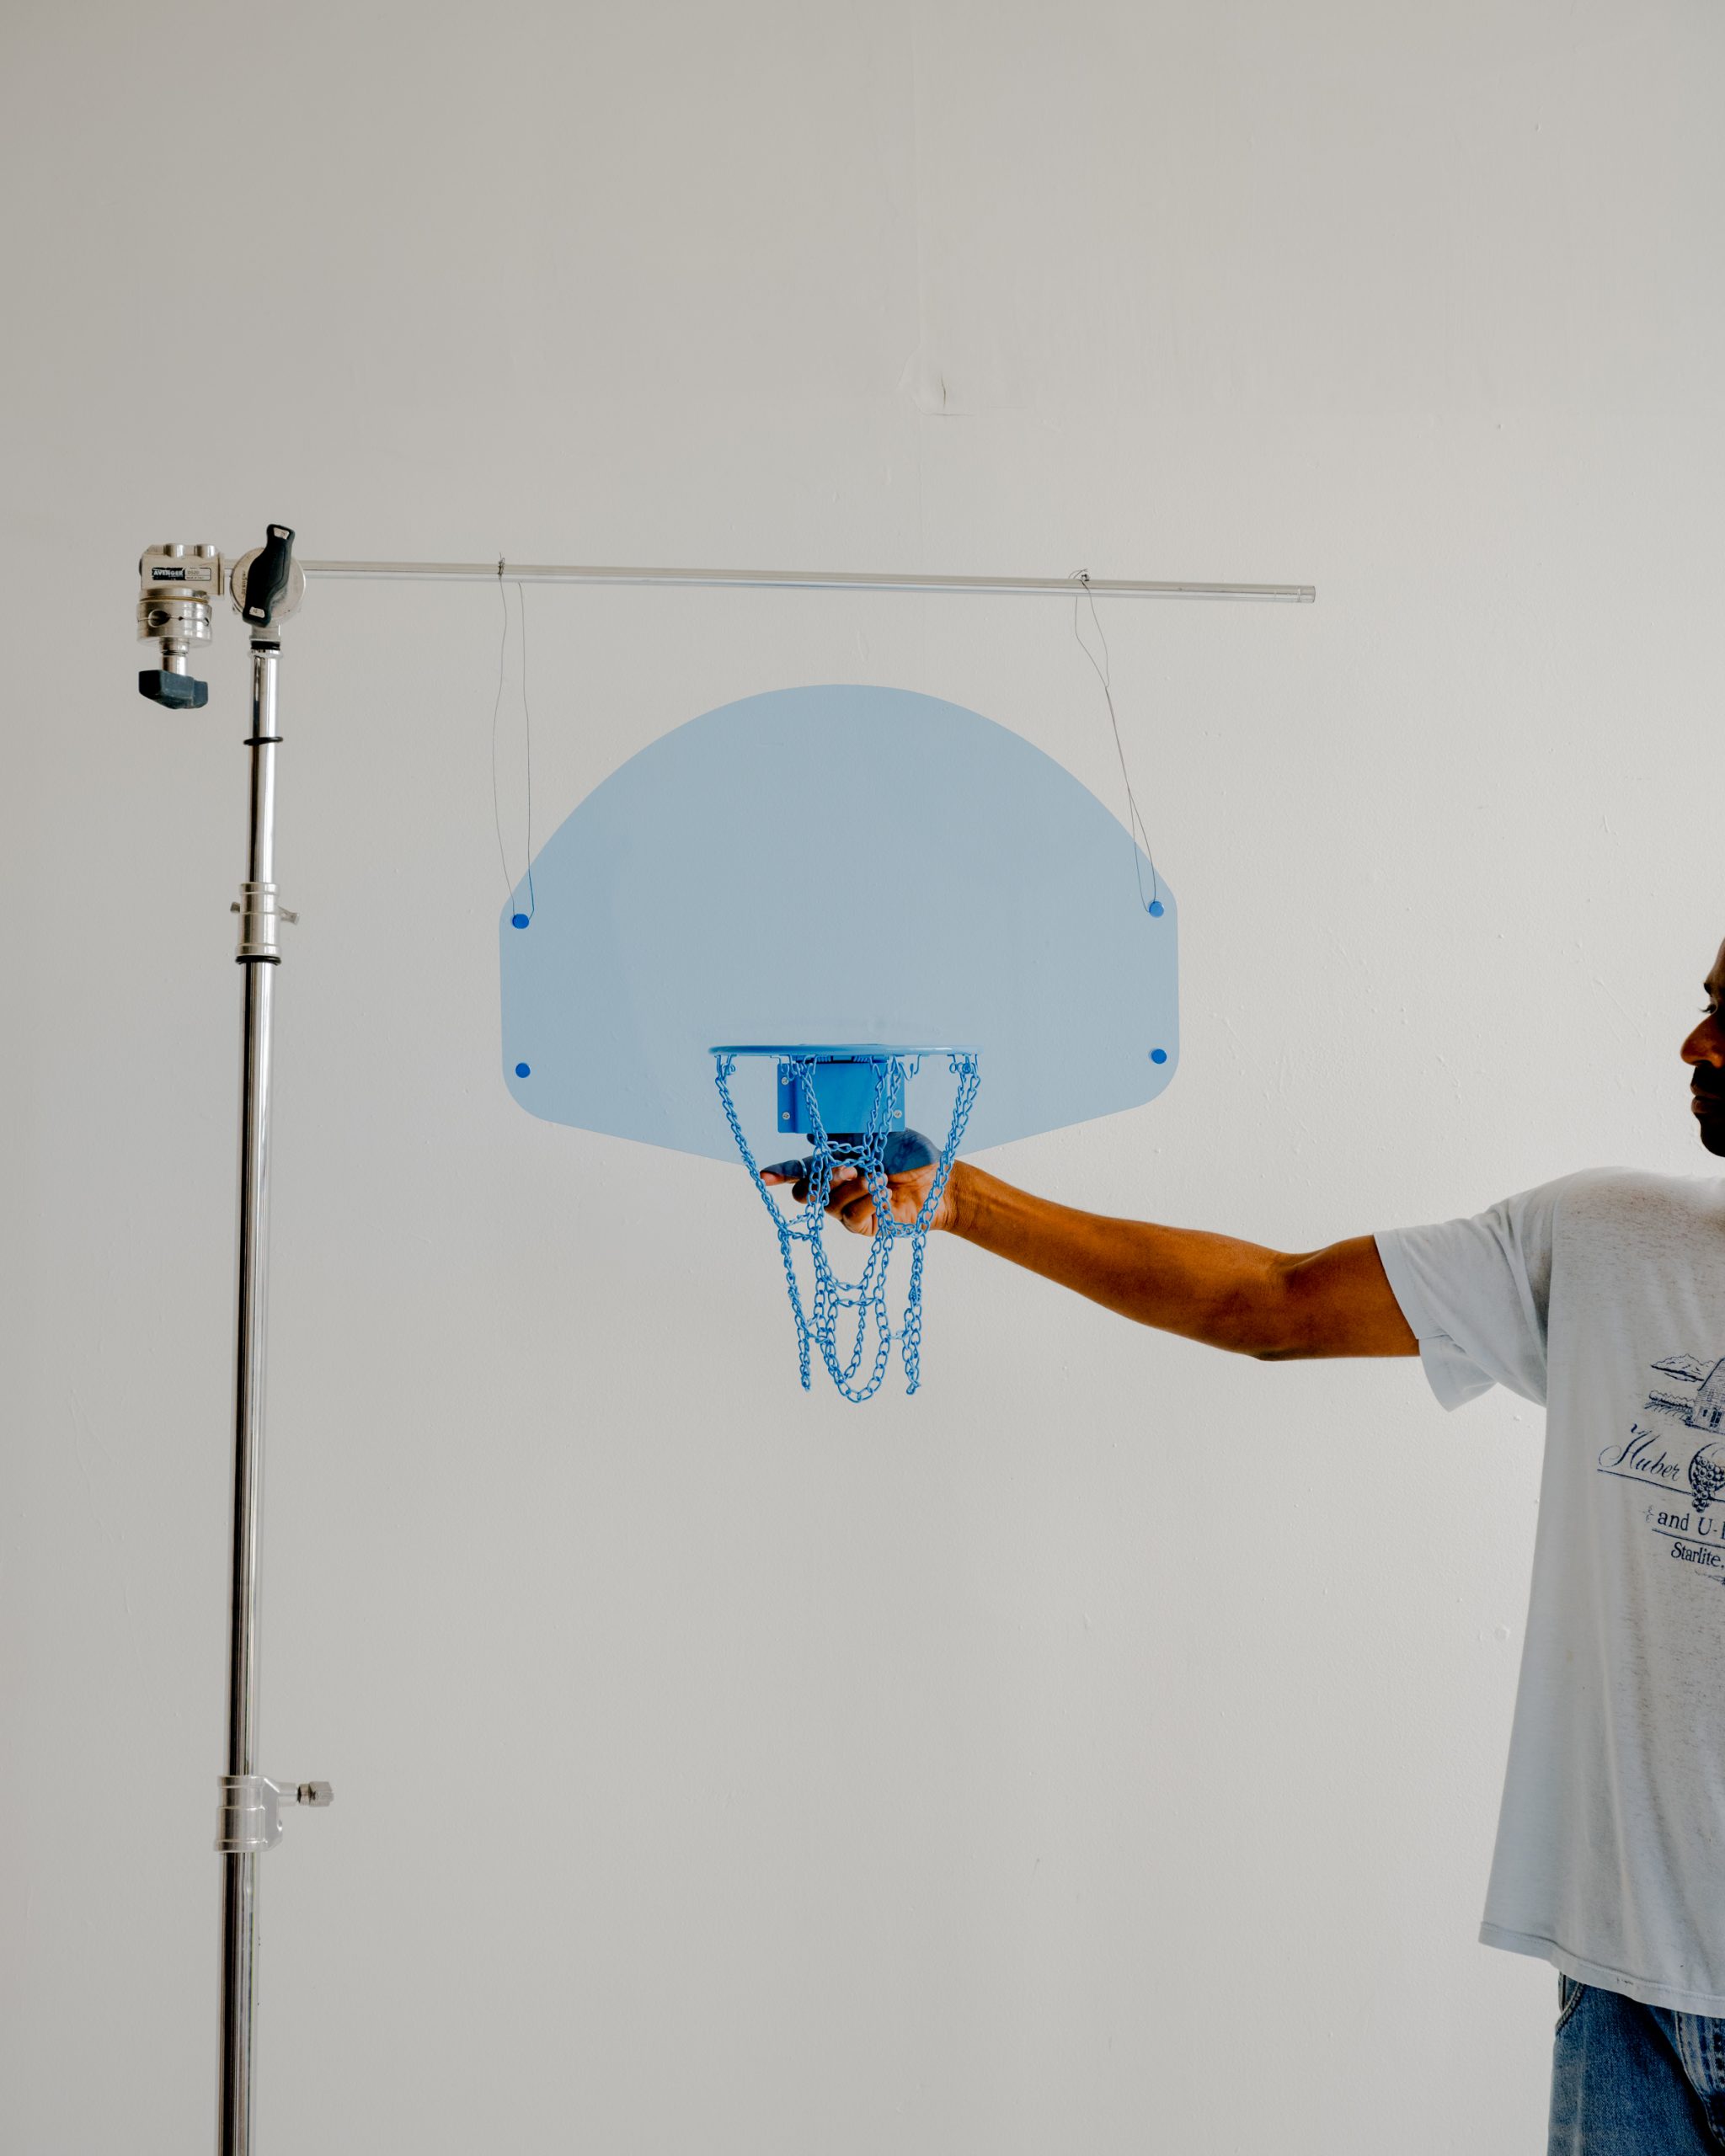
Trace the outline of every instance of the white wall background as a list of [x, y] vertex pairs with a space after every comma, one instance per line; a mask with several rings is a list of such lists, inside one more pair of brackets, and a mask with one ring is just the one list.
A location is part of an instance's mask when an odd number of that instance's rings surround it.
[[[993, 1157], [998, 1171], [1071, 1200], [1298, 1246], [1452, 1212], [1599, 1161], [1699, 1171], [1675, 1053], [1725, 917], [1719, 869], [1725, 20], [1707, 0], [1109, 0], [1052, 4], [234, 5], [197, 13], [12, 0], [4, 21], [6, 499], [4, 1720], [0, 2105], [19, 2156], [177, 2156], [212, 2132], [238, 988], [227, 903], [243, 864], [243, 641], [225, 616], [209, 714], [169, 718], [133, 695], [134, 558], [157, 538], [246, 546], [284, 517], [310, 554], [975, 569], [1316, 582], [1316, 611], [1117, 606], [1108, 615], [1124, 724], [1183, 930], [1183, 1068], [1159, 1104]], [[1541, 2146], [1552, 1974], [1474, 1944], [1519, 1656], [1540, 1419], [1503, 1396], [1446, 1419], [1410, 1364], [1258, 1367], [1141, 1331], [957, 1246], [932, 1253], [924, 1393], [856, 1410], [798, 1390], [776, 1260], [740, 1174], [526, 1119], [497, 1081], [490, 727], [495, 594], [322, 586], [294, 627], [285, 671], [281, 878], [302, 916], [282, 979], [266, 1564], [265, 1765], [338, 1786], [264, 1863], [259, 2148], [1012, 2156], [1057, 2150], [1515, 2156]], [[950, 696], [1021, 730], [1114, 799], [1106, 722], [1060, 603], [554, 590], [532, 600], [540, 832], [642, 742], [724, 699], [786, 682], [872, 679]], [[887, 824], [911, 844], [947, 803], [830, 803], [836, 850]]]

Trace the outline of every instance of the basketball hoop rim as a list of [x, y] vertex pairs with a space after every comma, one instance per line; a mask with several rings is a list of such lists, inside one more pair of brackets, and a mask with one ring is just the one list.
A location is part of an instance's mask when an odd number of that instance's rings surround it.
[[948, 1043], [733, 1043], [715, 1045], [708, 1051], [712, 1055], [771, 1057], [810, 1063], [859, 1061], [876, 1062], [925, 1056], [953, 1055], [974, 1056], [978, 1053], [974, 1048]]

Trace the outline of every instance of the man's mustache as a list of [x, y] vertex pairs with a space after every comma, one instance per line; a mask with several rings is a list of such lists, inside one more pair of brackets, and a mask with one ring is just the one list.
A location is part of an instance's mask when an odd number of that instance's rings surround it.
[[1725, 1072], [1714, 1071], [1710, 1068], [1704, 1072], [1698, 1069], [1691, 1077], [1691, 1091], [1696, 1095], [1715, 1101], [1725, 1102]]

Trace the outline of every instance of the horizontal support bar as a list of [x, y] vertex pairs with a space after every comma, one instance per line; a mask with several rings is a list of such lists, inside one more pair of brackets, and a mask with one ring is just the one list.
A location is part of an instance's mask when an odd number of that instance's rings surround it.
[[1314, 586], [1101, 579], [968, 577], [930, 574], [559, 566], [507, 563], [432, 563], [304, 560], [301, 564], [308, 579], [469, 581], [515, 580], [523, 583], [934, 592], [1076, 596], [1082, 589], [1097, 596], [1131, 596], [1312, 603], [1316, 596]]

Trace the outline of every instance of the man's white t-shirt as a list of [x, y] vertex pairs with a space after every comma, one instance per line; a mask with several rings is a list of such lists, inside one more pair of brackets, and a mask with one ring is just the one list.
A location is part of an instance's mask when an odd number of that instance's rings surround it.
[[1487, 1943], [1547, 1959], [1572, 1978], [1668, 2009], [1725, 2016], [1725, 1182], [1599, 1169], [1508, 1198], [1477, 1218], [1378, 1235], [1376, 1244], [1439, 1401], [1452, 1409], [1498, 1382], [1548, 1410], [1529, 1614], [1496, 1849], [1481, 1937]]

